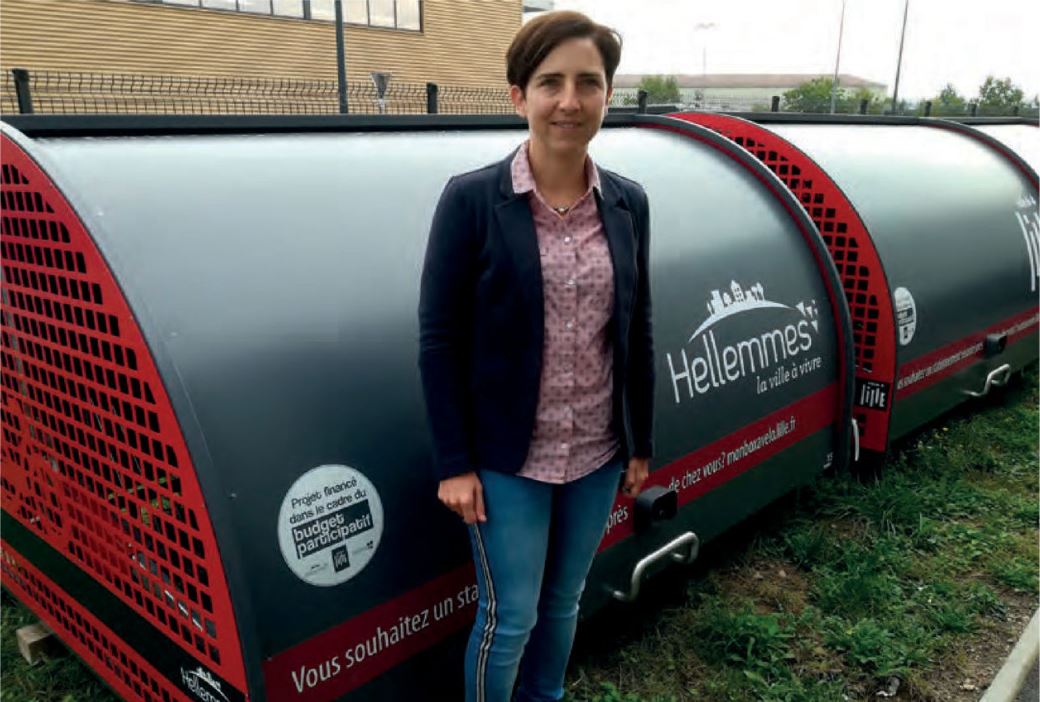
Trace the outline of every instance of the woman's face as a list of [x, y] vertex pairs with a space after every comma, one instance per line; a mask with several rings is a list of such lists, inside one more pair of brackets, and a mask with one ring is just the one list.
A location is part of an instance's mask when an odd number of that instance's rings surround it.
[[510, 89], [511, 98], [518, 114], [528, 121], [531, 138], [553, 153], [564, 154], [574, 152], [584, 153], [588, 144], [601, 126], [612, 91], [608, 89], [602, 57], [594, 42], [588, 38], [572, 38], [557, 45], [535, 69], [525, 91], [514, 85]]

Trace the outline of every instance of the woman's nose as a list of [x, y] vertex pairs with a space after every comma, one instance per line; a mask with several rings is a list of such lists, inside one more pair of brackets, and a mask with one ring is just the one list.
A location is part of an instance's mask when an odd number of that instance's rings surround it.
[[567, 82], [564, 86], [563, 91], [560, 97], [560, 108], [564, 110], [577, 110], [580, 106], [580, 102], [578, 99], [577, 85], [571, 82]]

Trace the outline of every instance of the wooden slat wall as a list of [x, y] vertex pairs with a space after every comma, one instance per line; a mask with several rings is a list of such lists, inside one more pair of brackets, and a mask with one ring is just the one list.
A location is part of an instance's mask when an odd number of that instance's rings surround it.
[[[13, 67], [42, 70], [314, 79], [335, 80], [335, 31], [333, 23], [142, 3], [129, 0], [2, 0], [0, 19], [0, 69], [6, 72]], [[443, 85], [505, 86], [504, 53], [521, 22], [521, 0], [423, 0], [423, 29], [421, 33], [351, 26], [345, 28], [348, 79], [369, 82], [369, 71], [390, 71], [394, 82], [436, 82]]]

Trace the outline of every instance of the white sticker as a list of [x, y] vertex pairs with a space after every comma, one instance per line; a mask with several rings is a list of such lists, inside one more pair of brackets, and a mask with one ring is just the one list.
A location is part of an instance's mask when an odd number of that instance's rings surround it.
[[312, 469], [297, 479], [284, 497], [278, 517], [278, 538], [283, 559], [295, 575], [312, 586], [330, 587], [348, 581], [362, 571], [377, 550], [383, 529], [384, 515], [379, 495], [370, 481], [356, 469], [341, 465], [324, 465]]
[[910, 343], [915, 333], [917, 321], [916, 305], [910, 291], [903, 287], [895, 288], [893, 295], [895, 304], [899, 344], [904, 346]]

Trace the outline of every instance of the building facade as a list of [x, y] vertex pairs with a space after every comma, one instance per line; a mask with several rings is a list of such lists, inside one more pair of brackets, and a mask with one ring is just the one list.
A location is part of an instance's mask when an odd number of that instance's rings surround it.
[[[773, 96], [781, 96], [785, 92], [814, 79], [832, 79], [834, 74], [704, 74], [700, 75], [673, 75], [678, 85], [682, 104], [700, 106], [710, 109], [735, 110], [768, 109]], [[862, 89], [879, 98], [885, 98], [887, 91], [886, 85], [847, 74], [839, 74], [838, 85], [848, 92], [855, 92]], [[615, 95], [623, 100], [627, 98], [634, 101], [643, 74], [620, 74], [615, 77]]]
[[[45, 71], [313, 80], [336, 80], [337, 70], [333, 0], [3, 0], [0, 30], [0, 67], [5, 73], [16, 67], [38, 72]], [[432, 83], [463, 86], [505, 86], [505, 51], [521, 23], [523, 0], [343, 0], [346, 68], [349, 81], [369, 81], [372, 72], [390, 73], [394, 83]]]

